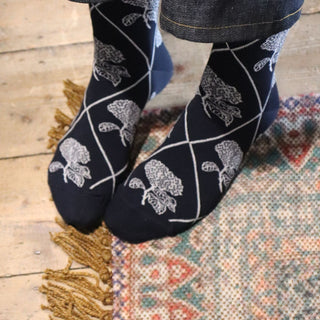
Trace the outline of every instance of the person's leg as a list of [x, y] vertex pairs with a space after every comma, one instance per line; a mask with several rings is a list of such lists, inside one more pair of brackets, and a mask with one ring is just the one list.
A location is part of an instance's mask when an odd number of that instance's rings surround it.
[[162, 145], [146, 160], [134, 170], [125, 183], [121, 185], [107, 208], [105, 219], [107, 227], [120, 239], [136, 243], [166, 236], [173, 236], [188, 229], [211, 212], [219, 202], [237, 175], [246, 153], [257, 137], [267, 129], [276, 117], [279, 106], [278, 93], [274, 78], [274, 67], [286, 36], [286, 30], [265, 39], [245, 42], [214, 44], [197, 93], [178, 120], [173, 129]]
[[105, 206], [112, 196], [118, 183], [124, 179], [126, 172], [128, 157], [135, 131], [135, 126], [138, 121], [141, 111], [149, 99], [161, 91], [171, 78], [172, 72], [172, 63], [168, 53], [162, 41], [157, 25], [157, 17], [158, 1], [143, 2], [139, 1], [122, 0], [90, 5], [94, 39], [94, 56], [92, 77], [85, 94], [81, 109], [65, 136], [60, 142], [49, 168], [48, 179], [54, 201], [60, 214], [66, 222], [80, 229], [90, 229], [98, 225], [105, 210]]

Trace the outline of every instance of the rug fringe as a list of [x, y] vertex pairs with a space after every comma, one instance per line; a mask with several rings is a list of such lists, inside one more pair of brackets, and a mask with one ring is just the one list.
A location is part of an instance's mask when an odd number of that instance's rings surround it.
[[63, 92], [67, 100], [67, 105], [71, 114], [71, 118], [59, 109], [56, 109], [54, 118], [57, 123], [56, 127], [51, 127], [48, 133], [49, 138], [47, 148], [52, 150], [54, 152], [60, 139], [64, 136], [66, 132], [69, 128], [72, 122], [72, 120], [80, 110], [81, 105], [85, 90], [85, 87], [77, 85], [68, 79], [64, 81], [64, 88]]
[[102, 282], [111, 286], [111, 272], [109, 267], [112, 258], [111, 249], [111, 244], [112, 238], [105, 225], [101, 226], [92, 233], [87, 235], [80, 232], [72, 226], [65, 225], [59, 218], [56, 218], [56, 222], [65, 230], [55, 234], [51, 234], [51, 239], [65, 251], [71, 259], [81, 264], [89, 267], [98, 273]]
[[[80, 320], [89, 320], [93, 318], [108, 320], [112, 320], [113, 293], [112, 289], [111, 254], [111, 236], [104, 224], [91, 234], [85, 235], [78, 231], [73, 227], [65, 224], [57, 217], [56, 221], [64, 230], [55, 234], [50, 234], [52, 241], [58, 245], [68, 254], [69, 258], [67, 266], [61, 270], [46, 269], [43, 278], [48, 284], [40, 286], [39, 291], [47, 296], [48, 306], [42, 305], [42, 310], [50, 310], [54, 316], [49, 319]], [[97, 272], [98, 276], [90, 272], [76, 270], [71, 270], [72, 262], [74, 261], [84, 265]]]
[[[68, 264], [64, 269], [58, 270], [46, 269], [42, 278], [48, 282], [40, 287], [39, 291], [47, 296], [48, 306], [41, 305], [41, 309], [51, 311], [52, 315], [48, 315], [51, 320], [63, 319], [64, 320], [91, 320], [94, 318], [104, 320], [112, 320], [113, 299], [112, 276], [111, 264], [112, 258], [111, 247], [112, 237], [104, 223], [91, 234], [83, 234], [71, 226], [66, 225], [60, 218], [56, 218], [56, 222], [64, 230], [54, 234], [50, 233], [51, 239], [54, 243], [61, 247], [69, 257]], [[57, 125], [51, 128], [48, 133], [49, 137], [48, 148], [55, 152], [59, 141], [64, 135], [69, 128], [72, 122], [72, 118], [79, 112], [85, 89], [84, 87], [75, 84], [69, 80], [63, 82], [65, 87], [63, 92], [67, 98], [67, 104], [72, 116], [71, 118], [59, 109], [56, 109], [55, 118]], [[90, 272], [78, 270], [70, 270], [74, 261], [90, 268]]]

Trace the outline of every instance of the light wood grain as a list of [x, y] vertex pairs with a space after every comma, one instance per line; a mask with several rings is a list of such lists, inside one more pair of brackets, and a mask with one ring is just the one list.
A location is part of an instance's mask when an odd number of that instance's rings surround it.
[[49, 232], [56, 232], [61, 230], [53, 220], [47, 221], [40, 218], [29, 220], [25, 219], [21, 220], [7, 219], [0, 222], [1, 233], [0, 238], [1, 242], [0, 247], [1, 252], [0, 257], [2, 263], [0, 265], [0, 277], [9, 277], [14, 275], [18, 275], [43, 272], [47, 268], [59, 269], [64, 267], [67, 263], [68, 257], [58, 246], [51, 242]]
[[53, 221], [56, 214], [56, 210], [52, 201], [49, 200], [50, 196], [50, 192], [47, 183], [47, 169], [52, 157], [50, 154], [45, 156], [38, 156], [14, 159], [2, 160], [0, 162], [1, 177], [0, 182], [0, 220], [14, 223], [14, 221]]
[[92, 33], [88, 5], [82, 4], [78, 4], [65, 0], [30, 0], [26, 1], [20, 0], [8, 0], [0, 2], [0, 52], [5, 52], [23, 50], [34, 48], [64, 45], [75, 43], [92, 41]]
[[[4, 276], [33, 273], [43, 271], [46, 267], [55, 268], [60, 268], [65, 265], [68, 256], [57, 246], [50, 239], [49, 232], [54, 232], [61, 231], [61, 228], [53, 221], [58, 214], [52, 201], [49, 200], [50, 196], [50, 192], [46, 182], [47, 176], [47, 168], [52, 156], [48, 155], [46, 156], [36, 156], [24, 158], [1, 160], [0, 167], [2, 178], [0, 182], [0, 259], [0, 277]], [[80, 267], [77, 263], [75, 267]]]
[[319, 13], [320, 11], [320, 1], [318, 0], [305, 0], [303, 7], [302, 13], [303, 12], [304, 14]]
[[0, 103], [2, 111], [2, 122], [3, 126], [0, 131], [0, 140], [5, 143], [0, 152], [0, 158], [10, 156], [32, 154], [46, 151], [46, 147], [47, 131], [53, 123], [54, 111], [56, 107], [65, 107], [65, 99], [62, 92], [63, 88], [63, 80], [67, 78], [75, 79], [79, 83], [87, 83], [90, 73], [91, 67], [89, 61], [92, 61], [92, 46], [87, 44], [74, 45], [17, 52], [0, 55], [0, 62], [4, 76], [0, 85]]
[[280, 95], [285, 96], [290, 96], [305, 93], [316, 92], [320, 92], [320, 14], [303, 16], [289, 32], [286, 42], [280, 54], [279, 60], [277, 64], [276, 71]]
[[30, 275], [24, 276], [4, 279], [0, 279], [0, 319], [3, 320], [40, 320], [49, 319], [49, 312], [41, 310], [40, 306], [42, 304], [46, 305], [46, 297], [38, 291], [38, 289], [42, 283], [41, 275]]

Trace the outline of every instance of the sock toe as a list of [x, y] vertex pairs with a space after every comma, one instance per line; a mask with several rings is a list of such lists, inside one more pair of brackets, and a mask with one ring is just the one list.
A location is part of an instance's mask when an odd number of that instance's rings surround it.
[[144, 212], [144, 208], [136, 207], [125, 199], [126, 192], [117, 191], [114, 197], [107, 207], [104, 219], [107, 226], [113, 234], [123, 241], [131, 243], [140, 243], [154, 239], [160, 238], [166, 236], [171, 235], [171, 228], [169, 231], [169, 226], [161, 223], [158, 218], [156, 221], [148, 212]]
[[65, 222], [66, 223], [73, 226], [77, 229], [83, 232], [90, 232], [99, 226], [101, 222], [101, 218], [104, 213], [106, 205], [108, 199], [102, 195], [89, 194], [77, 192], [72, 192], [77, 194], [72, 195], [70, 189], [62, 185], [56, 186], [51, 184], [50, 187], [53, 200], [60, 214]]

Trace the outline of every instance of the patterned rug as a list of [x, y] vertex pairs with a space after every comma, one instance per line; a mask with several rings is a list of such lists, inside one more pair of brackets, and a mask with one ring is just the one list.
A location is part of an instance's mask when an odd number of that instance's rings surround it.
[[[242, 171], [227, 194], [213, 213], [190, 230], [176, 237], [151, 241], [138, 245], [127, 244], [112, 236], [104, 226], [89, 235], [82, 234], [71, 227], [60, 224], [64, 231], [51, 235], [53, 241], [69, 255], [69, 262], [63, 270], [45, 270], [46, 283], [39, 290], [47, 295], [48, 305], [41, 308], [51, 310], [51, 319], [158, 320], [292, 320], [320, 320], [320, 93], [287, 98], [281, 101], [281, 109], [275, 123], [251, 148]], [[164, 109], [145, 111], [139, 124], [131, 159], [132, 165], [144, 160], [163, 140], [183, 108]], [[49, 148], [53, 149], [73, 119], [57, 109], [56, 118], [58, 126], [50, 130]], [[72, 116], [76, 114], [82, 99], [84, 88], [67, 81], [65, 91]], [[90, 268], [72, 270], [73, 260]]]
[[[112, 246], [113, 260], [112, 264], [114, 299], [113, 320], [175, 320], [250, 319], [313, 320], [320, 319], [320, 111], [320, 95], [313, 94], [283, 99], [278, 117], [271, 128], [255, 143], [247, 157], [244, 168], [221, 203], [212, 214], [190, 230], [176, 237], [147, 242], [139, 245], [129, 245], [113, 237]], [[145, 141], [138, 157], [138, 163], [146, 158], [164, 139], [172, 123], [182, 109], [177, 108], [164, 111], [160, 110], [145, 112], [139, 128], [138, 144]]]

